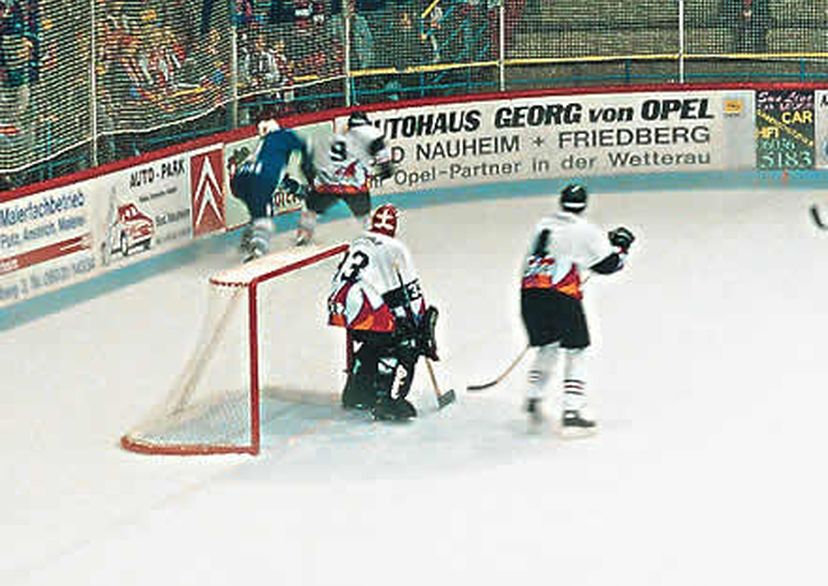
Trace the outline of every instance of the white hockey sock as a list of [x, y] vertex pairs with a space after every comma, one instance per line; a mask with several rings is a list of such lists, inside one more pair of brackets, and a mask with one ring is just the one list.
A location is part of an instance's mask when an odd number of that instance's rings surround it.
[[313, 236], [317, 222], [317, 213], [311, 210], [305, 208], [302, 211], [299, 218], [297, 234], [298, 238], [309, 240]]
[[586, 373], [586, 355], [584, 349], [567, 349], [564, 370], [564, 383], [563, 406], [564, 410], [583, 410], [587, 404], [585, 391], [586, 387], [585, 377]]
[[269, 218], [258, 218], [253, 221], [252, 228], [252, 234], [250, 240], [250, 244], [251, 248], [261, 254], [269, 253], [271, 235], [275, 232], [273, 221]]
[[528, 373], [528, 384], [526, 395], [528, 399], [543, 399], [546, 387], [553, 371], [556, 363], [558, 353], [559, 345], [555, 343], [537, 347], [534, 359]]

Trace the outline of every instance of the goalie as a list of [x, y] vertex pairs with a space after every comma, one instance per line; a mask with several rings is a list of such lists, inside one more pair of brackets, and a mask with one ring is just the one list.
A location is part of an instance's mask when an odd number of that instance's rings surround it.
[[296, 191], [297, 182], [286, 175], [285, 170], [292, 154], [296, 152], [300, 153], [302, 170], [306, 173], [310, 172], [310, 161], [305, 142], [292, 130], [281, 128], [275, 120], [267, 120], [259, 123], [258, 128], [260, 139], [255, 151], [247, 156], [240, 162], [232, 161], [230, 171], [231, 175], [230, 186], [234, 195], [244, 203], [251, 217], [250, 223], [244, 228], [240, 246], [243, 263], [265, 255], [269, 252], [271, 237], [274, 231], [273, 216], [273, 196], [276, 190], [281, 188], [291, 192]]
[[392, 205], [384, 204], [375, 210], [366, 231], [352, 242], [332, 281], [332, 291], [328, 300], [329, 324], [346, 328], [350, 335], [350, 342], [358, 346], [350, 361], [347, 380], [342, 397], [343, 408], [371, 410], [373, 417], [380, 420], [407, 420], [417, 416], [416, 408], [406, 399], [413, 381], [416, 363], [421, 355], [438, 361], [434, 335], [437, 312], [435, 308], [426, 306], [417, 275], [409, 250], [396, 236], [399, 218], [398, 210]]

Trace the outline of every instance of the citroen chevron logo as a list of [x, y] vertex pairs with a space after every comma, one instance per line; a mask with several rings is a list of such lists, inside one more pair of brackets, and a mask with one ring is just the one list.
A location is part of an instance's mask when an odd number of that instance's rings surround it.
[[196, 213], [193, 226], [194, 234], [198, 235], [218, 229], [224, 225], [222, 209], [222, 194], [220, 181], [216, 176], [211, 158], [211, 154], [220, 153], [220, 151], [214, 151], [193, 159], [193, 166], [197, 168], [199, 159], [203, 162], [193, 193], [194, 199], [194, 209]]

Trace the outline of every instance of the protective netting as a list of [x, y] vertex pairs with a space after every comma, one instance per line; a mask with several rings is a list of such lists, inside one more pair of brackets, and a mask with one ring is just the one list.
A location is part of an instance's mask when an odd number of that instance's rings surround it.
[[782, 81], [816, 81], [828, 77], [828, 0], [60, 0], [0, 0], [0, 190], [253, 122], [264, 117], [364, 103], [532, 87], [741, 80]]
[[[210, 280], [205, 315], [201, 332], [189, 358], [163, 402], [121, 439], [124, 447], [139, 452], [177, 454], [201, 454], [258, 451], [261, 435], [285, 437], [291, 430], [278, 421], [281, 416], [301, 406], [337, 406], [344, 381], [347, 358], [345, 330], [327, 326], [327, 300], [328, 286], [345, 246], [319, 248], [315, 247], [286, 250], [213, 276]], [[267, 274], [271, 275], [254, 286], [254, 282]]]

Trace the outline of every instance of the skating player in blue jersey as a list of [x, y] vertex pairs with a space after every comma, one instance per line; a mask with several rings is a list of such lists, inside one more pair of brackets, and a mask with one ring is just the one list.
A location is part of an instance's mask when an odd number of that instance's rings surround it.
[[298, 152], [301, 158], [301, 167], [307, 178], [312, 180], [312, 167], [305, 142], [291, 129], [281, 128], [275, 120], [267, 120], [259, 123], [258, 128], [260, 140], [255, 150], [244, 159], [234, 170], [231, 164], [230, 186], [233, 194], [244, 202], [251, 216], [251, 221], [244, 229], [240, 247], [244, 263], [269, 253], [271, 236], [275, 230], [272, 218], [274, 214], [273, 196], [278, 187], [292, 193], [299, 193], [298, 182], [286, 174], [286, 168], [292, 154]]

